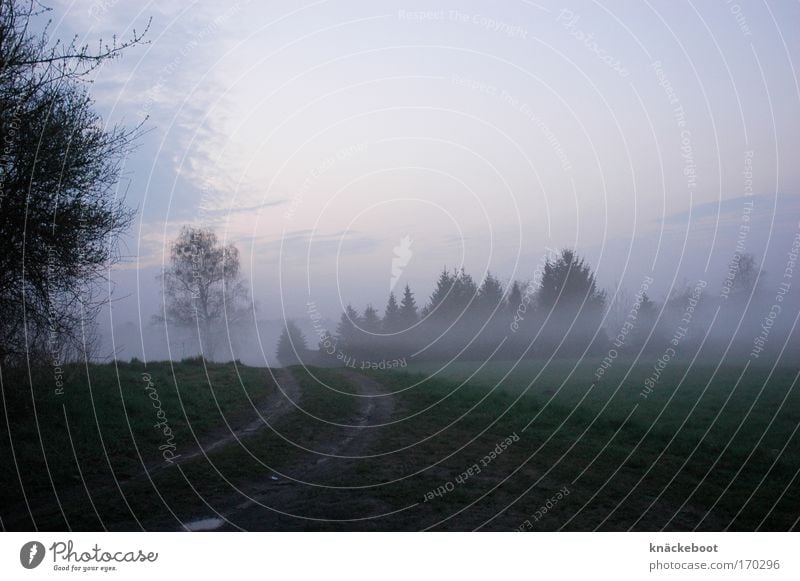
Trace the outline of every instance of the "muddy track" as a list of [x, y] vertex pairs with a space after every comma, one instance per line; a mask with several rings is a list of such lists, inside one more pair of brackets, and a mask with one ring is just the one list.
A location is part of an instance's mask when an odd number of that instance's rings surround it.
[[369, 397], [359, 397], [359, 410], [347, 423], [355, 428], [344, 438], [329, 444], [330, 448], [323, 451], [331, 456], [323, 456], [317, 460], [314, 467], [307, 467], [301, 471], [307, 476], [312, 476], [319, 466], [330, 460], [332, 456], [343, 454], [350, 456], [357, 456], [366, 452], [373, 444], [380, 429], [376, 427], [389, 421], [394, 411], [394, 401], [392, 397], [382, 396], [387, 390], [377, 382], [357, 372], [350, 370], [343, 370], [341, 374], [355, 385], [359, 395]]
[[[368, 489], [361, 491], [345, 491], [333, 484], [343, 471], [350, 469], [359, 456], [373, 452], [381, 431], [380, 426], [390, 421], [394, 410], [393, 397], [383, 396], [387, 391], [381, 384], [353, 370], [340, 370], [341, 375], [354, 385], [359, 395], [357, 408], [344, 423], [349, 427], [338, 430], [340, 436], [319, 446], [314, 454], [302, 453], [302, 459], [282, 471], [287, 477], [272, 476], [255, 484], [255, 494], [226, 510], [218, 510], [222, 518], [217, 516], [202, 518], [187, 524], [190, 530], [279, 530], [313, 528], [320, 523], [319, 516], [308, 516], [308, 510], [311, 505], [325, 513], [326, 504], [334, 512], [340, 511], [364, 517], [389, 511], [388, 507], [379, 506], [369, 499]], [[301, 390], [293, 376], [287, 372], [280, 384], [285, 390], [295, 392]]]
[[256, 418], [244, 424], [243, 417], [235, 418], [226, 418], [230, 426], [203, 437], [200, 442], [191, 442], [192, 450], [177, 457], [170, 463], [162, 460], [148, 464], [142, 472], [131, 477], [119, 480], [120, 487], [133, 482], [145, 480], [149, 474], [151, 478], [166, 469], [173, 468], [203, 457], [220, 448], [248, 438], [260, 432], [294, 409], [294, 402], [298, 402], [300, 395], [299, 387], [295, 382], [285, 379], [291, 374], [283, 369], [275, 369], [275, 378], [280, 388], [271, 397], [261, 398], [253, 404], [257, 410], [249, 409], [245, 415]]
[[[116, 485], [110, 477], [96, 478], [86, 482], [93, 495], [100, 496], [106, 492], [115, 496], [119, 489], [131, 484], [144, 483], [169, 468], [175, 469], [175, 465], [182, 465], [202, 457], [217, 449], [246, 439], [259, 433], [295, 409], [294, 402], [299, 402], [300, 388], [285, 369], [274, 369], [275, 377], [268, 380], [271, 385], [276, 380], [281, 389], [267, 396], [254, 398], [253, 404], [256, 409], [249, 408], [236, 416], [226, 418], [231, 426], [217, 430], [201, 438], [200, 442], [194, 441], [181, 445], [189, 450], [176, 457], [170, 464], [162, 459], [146, 463], [143, 468], [131, 476], [117, 479]], [[50, 493], [38, 498], [30, 498], [31, 505], [38, 507], [34, 515], [38, 520], [46, 514], [57, 515], [58, 509]], [[87, 492], [83, 485], [75, 485], [70, 488], [58, 491], [62, 504], [69, 503], [71, 499], [84, 499]], [[4, 526], [29, 520], [31, 516], [21, 507], [16, 511], [4, 515]]]

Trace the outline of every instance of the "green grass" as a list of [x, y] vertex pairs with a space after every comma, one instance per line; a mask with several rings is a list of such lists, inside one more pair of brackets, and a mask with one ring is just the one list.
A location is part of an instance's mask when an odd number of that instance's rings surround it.
[[[671, 526], [694, 526], [708, 509], [714, 508], [702, 527], [754, 529], [774, 504], [775, 508], [763, 527], [788, 529], [797, 517], [798, 487], [794, 477], [800, 467], [800, 448], [793, 433], [800, 421], [800, 396], [794, 383], [798, 369], [781, 367], [772, 372], [766, 367], [725, 366], [718, 370], [711, 366], [687, 366], [685, 362], [674, 362], [662, 373], [659, 383], [647, 399], [641, 397], [642, 383], [653, 371], [649, 364], [617, 361], [601, 382], [594, 379], [599, 360], [586, 360], [577, 364], [573, 361], [524, 362], [511, 371], [512, 363], [453, 363], [429, 380], [437, 365], [416, 366], [417, 376], [395, 377], [398, 387], [423, 381], [415, 390], [433, 399], [450, 394], [448, 400], [463, 408], [490, 393], [491, 404], [484, 403], [470, 415], [471, 433], [495, 420], [500, 425], [516, 426], [532, 422], [525, 434], [544, 446], [533, 457], [519, 459], [536, 474], [550, 470], [547, 479], [555, 484], [571, 482], [582, 473], [568, 502], [574, 504], [600, 493], [567, 527], [589, 530], [601, 524], [605, 528], [627, 529], [652, 503], [656, 502], [637, 526], [660, 528], [677, 512]], [[551, 516], [549, 527], [567, 522]], [[615, 437], [629, 413], [630, 419]], [[563, 506], [557, 514], [568, 515]], [[610, 520], [602, 521], [613, 509]]]
[[[252, 409], [251, 401], [258, 401], [273, 394], [276, 389], [265, 370], [232, 364], [209, 364], [196, 361], [188, 363], [121, 363], [113, 365], [66, 366], [63, 394], [57, 395], [53, 378], [44, 370], [33, 376], [33, 390], [26, 375], [4, 376], [4, 399], [3, 422], [8, 415], [10, 428], [0, 430], [0, 449], [5, 469], [2, 474], [3, 507], [9, 498], [19, 501], [23, 487], [32, 504], [55, 501], [54, 491], [72, 498], [76, 487], [82, 488], [82, 479], [88, 483], [121, 481], [143, 472], [143, 465], [154, 466], [166, 464], [161, 447], [173, 443], [175, 454], [187, 453], [195, 444], [195, 438], [226, 432], [225, 420], [234, 421]], [[160, 405], [163, 415], [161, 421], [153, 404]], [[147, 390], [145, 377], [150, 377], [153, 389]], [[170, 439], [164, 433], [165, 426], [175, 435]], [[63, 500], [65, 513], [71, 507]]]
[[[432, 377], [437, 365], [416, 366], [408, 371], [375, 371], [365, 374], [396, 393], [388, 425], [358, 433], [336, 425], [361, 417], [365, 401], [356, 397], [352, 379], [336, 369], [290, 369], [300, 389], [298, 404], [241, 443], [233, 442], [178, 466], [170, 466], [144, 478], [137, 450], [147, 465], [165, 465], [158, 448], [164, 436], [152, 427], [154, 410], [144, 390], [143, 365], [90, 366], [91, 390], [83, 368], [72, 368], [64, 396], [55, 396], [46, 376], [34, 379], [39, 431], [34, 426], [30, 389], [21, 381], [13, 391], [4, 376], [4, 391], [14, 449], [26, 491], [36, 507], [36, 527], [47, 529], [139, 529], [177, 530], [182, 522], [223, 511], [240, 527], [315, 530], [472, 530], [513, 530], [531, 521], [533, 530], [659, 530], [717, 530], [790, 529], [800, 514], [800, 449], [794, 432], [800, 422], [800, 400], [794, 384], [798, 368], [688, 366], [686, 361], [672, 361], [647, 399], [641, 397], [642, 383], [652, 372], [652, 364], [617, 360], [599, 383], [593, 376], [600, 360], [562, 361], [549, 363], [526, 361], [513, 369], [505, 362], [451, 364]], [[277, 401], [278, 391], [267, 370], [241, 366], [156, 363], [146, 366], [175, 432], [178, 452], [196, 449], [191, 431], [203, 442], [228, 434], [220, 409], [231, 424], [244, 425], [258, 418], [249, 402]], [[2, 517], [6, 528], [30, 529], [6, 430], [1, 430], [0, 449], [4, 467]], [[350, 523], [301, 520], [280, 516], [255, 506], [237, 509], [248, 497], [283, 503], [286, 486], [300, 487], [287, 511], [336, 520], [398, 511], [391, 516]], [[318, 453], [343, 440], [356, 458], [328, 458], [321, 488], [289, 483], [285, 477], [300, 478], [319, 461]], [[448, 493], [431, 498], [430, 492], [451, 483], [513, 433], [520, 439]], [[532, 515], [565, 485], [571, 491], [538, 521]], [[45, 451], [61, 507], [56, 504], [41, 449]], [[101, 434], [110, 459], [102, 453]]]
[[[36, 507], [36, 527], [48, 529], [78, 528], [91, 530], [106, 527], [115, 529], [160, 528], [175, 529], [205, 508], [204, 501], [231, 496], [233, 487], [246, 487], [300, 460], [303, 453], [293, 442], [311, 450], [338, 436], [336, 427], [325, 422], [343, 422], [352, 412], [353, 399], [323, 387], [298, 368], [293, 371], [302, 389], [302, 400], [298, 403], [309, 415], [295, 411], [291, 421], [280, 422], [247, 438], [244, 446], [235, 441], [177, 466], [166, 462], [159, 447], [168, 441], [163, 432], [153, 426], [159, 421], [143, 374], [148, 373], [174, 435], [175, 453], [185, 455], [198, 451], [197, 439], [206, 444], [231, 434], [228, 425], [239, 427], [260, 420], [252, 404], [283, 399], [267, 370], [232, 364], [203, 364], [197, 361], [188, 363], [93, 365], [86, 370], [69, 367], [64, 395], [56, 395], [44, 377], [35, 378], [33, 391], [39, 424], [34, 423], [30, 390], [5, 390], [11, 430], [3, 429], [0, 444], [5, 470], [2, 477], [2, 516], [5, 527], [29, 529], [34, 526], [24, 507], [20, 479], [31, 504]], [[349, 387], [328, 370], [315, 370], [318, 378], [339, 382], [337, 389], [345, 392]], [[15, 455], [20, 469], [20, 478], [13, 468]], [[144, 475], [144, 464], [152, 474]]]

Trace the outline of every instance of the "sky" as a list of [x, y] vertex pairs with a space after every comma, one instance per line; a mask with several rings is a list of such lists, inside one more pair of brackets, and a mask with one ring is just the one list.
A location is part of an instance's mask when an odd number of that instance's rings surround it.
[[[795, 65], [800, 58], [800, 4], [796, 2], [672, 1], [614, 2], [406, 2], [330, 1], [136, 2], [81, 0], [52, 2], [52, 37], [125, 38], [150, 23], [145, 45], [134, 47], [96, 72], [92, 89], [97, 108], [109, 124], [132, 126], [143, 121], [146, 132], [126, 162], [120, 192], [137, 211], [136, 223], [124, 240], [123, 259], [112, 271], [115, 321], [142, 323], [159, 309], [156, 276], [165, 261], [165, 249], [184, 224], [213, 226], [223, 241], [238, 245], [260, 318], [303, 317], [310, 301], [333, 319], [346, 303], [383, 305], [392, 285], [410, 284], [423, 304], [441, 267], [464, 267], [479, 280], [490, 270], [504, 280], [528, 280], [549, 248], [574, 247], [591, 259], [602, 285], [630, 284], [658, 267], [663, 294], [682, 277], [724, 267], [733, 251], [731, 233], [741, 221], [743, 203], [756, 199], [762, 226], [752, 245], [765, 265], [798, 226], [800, 91]], [[398, 276], [391, 261], [405, 255]]]

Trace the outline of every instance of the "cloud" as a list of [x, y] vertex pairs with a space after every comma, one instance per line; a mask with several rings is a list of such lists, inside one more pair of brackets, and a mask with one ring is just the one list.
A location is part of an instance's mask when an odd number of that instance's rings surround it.
[[249, 213], [263, 209], [283, 205], [289, 202], [289, 198], [283, 198], [272, 200], [253, 205], [243, 206], [215, 206], [213, 203], [209, 204], [207, 200], [203, 200], [199, 209], [206, 215], [214, 215], [240, 213]]
[[312, 261], [338, 256], [368, 254], [374, 252], [382, 243], [380, 239], [364, 235], [354, 231], [341, 231], [330, 233], [317, 233], [308, 229], [289, 232], [281, 238], [263, 241], [254, 241], [254, 247], [257, 251], [270, 256], [276, 259], [280, 256], [283, 261], [305, 261], [310, 257]]
[[[258, 185], [244, 178], [247, 174], [246, 157], [247, 145], [238, 142], [234, 130], [237, 110], [229, 92], [240, 70], [220, 60], [240, 43], [243, 22], [250, 22], [243, 13], [251, 2], [239, 0], [225, 6], [211, 2], [182, 3], [175, 1], [142, 6], [117, 0], [77, 0], [56, 4], [53, 16], [59, 18], [59, 36], [69, 37], [73, 31], [93, 42], [100, 37], [108, 39], [115, 35], [122, 41], [130, 37], [134, 27], [140, 32], [151, 17], [152, 24], [144, 43], [125, 51], [120, 59], [111, 60], [95, 72], [92, 93], [99, 108], [105, 112], [112, 123], [120, 122], [130, 127], [147, 119], [144, 128], [153, 132], [157, 138], [135, 154], [137, 160], [155, 165], [165, 162], [170, 165], [173, 173], [192, 188], [201, 192], [200, 209], [214, 214], [237, 206], [250, 207], [262, 203], [263, 199], [256, 199]], [[176, 200], [183, 207], [197, 200], [198, 195]], [[239, 198], [235, 204], [230, 201], [233, 196]]]

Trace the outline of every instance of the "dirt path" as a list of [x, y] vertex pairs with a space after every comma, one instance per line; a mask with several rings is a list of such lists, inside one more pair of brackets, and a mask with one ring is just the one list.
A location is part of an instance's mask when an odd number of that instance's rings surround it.
[[243, 418], [228, 418], [231, 427], [206, 436], [200, 443], [193, 442], [193, 452], [183, 453], [171, 463], [160, 461], [148, 465], [143, 472], [127, 479], [120, 481], [120, 485], [154, 476], [165, 469], [171, 468], [175, 465], [181, 465], [206, 455], [217, 449], [248, 438], [260, 432], [276, 422], [285, 415], [295, 409], [295, 404], [299, 402], [300, 394], [300, 388], [286, 369], [274, 369], [278, 388], [276, 392], [268, 397], [262, 398], [255, 404], [257, 412], [252, 409], [248, 410], [247, 416], [257, 416], [247, 423], [243, 423]]
[[[256, 484], [254, 493], [247, 499], [226, 510], [220, 510], [221, 517], [215, 516], [200, 518], [186, 525], [191, 530], [274, 530], [301, 529], [312, 526], [317, 527], [326, 520], [336, 520], [336, 514], [358, 514], [367, 517], [389, 511], [388, 507], [380, 506], [369, 498], [368, 489], [350, 490], [333, 484], [343, 472], [350, 471], [361, 461], [357, 458], [373, 451], [380, 436], [381, 426], [391, 419], [394, 408], [393, 397], [381, 395], [389, 391], [377, 382], [352, 370], [342, 370], [338, 372], [354, 385], [359, 395], [357, 410], [344, 422], [348, 427], [338, 429], [339, 437], [325, 442], [312, 453], [302, 452], [300, 460], [283, 471], [287, 478], [273, 476]], [[295, 379], [288, 372], [280, 385], [295, 393], [300, 390]], [[310, 516], [311, 511], [320, 514], [329, 513], [330, 517]]]
[[[355, 429], [343, 439], [330, 443], [330, 449], [323, 451], [331, 456], [324, 456], [318, 459], [315, 464], [315, 470], [336, 455], [343, 454], [350, 456], [357, 456], [364, 453], [371, 447], [380, 428], [374, 427], [389, 422], [394, 409], [394, 401], [392, 397], [380, 395], [389, 391], [377, 382], [361, 374], [345, 368], [341, 373], [356, 386], [359, 395], [368, 397], [359, 397], [360, 406], [358, 412], [347, 422]], [[307, 466], [305, 474], [311, 476], [312, 469]]]
[[277, 369], [275, 378], [278, 384], [278, 392], [272, 397], [261, 401], [257, 408], [259, 417], [244, 425], [234, 428], [225, 435], [214, 437], [201, 445], [201, 448], [191, 453], [182, 455], [176, 463], [184, 463], [234, 442], [246, 439], [264, 429], [269, 425], [276, 423], [280, 418], [295, 409], [295, 404], [299, 403], [300, 388], [286, 369]]
[[[133, 475], [117, 479], [116, 483], [105, 477], [87, 481], [86, 485], [76, 484], [59, 490], [59, 496], [62, 503], [67, 505], [73, 499], [84, 499], [87, 493], [86, 486], [90, 488], [94, 496], [102, 497], [106, 493], [113, 496], [117, 495], [120, 489], [126, 490], [129, 485], [137, 486], [147, 482], [149, 478], [155, 478], [167, 469], [193, 461], [223, 447], [248, 438], [261, 432], [284, 416], [296, 409], [294, 403], [299, 402], [300, 389], [289, 372], [283, 369], [273, 369], [278, 386], [276, 389], [272, 377], [268, 378], [269, 393], [252, 397], [255, 410], [251, 407], [233, 416], [226, 417], [230, 427], [221, 428], [202, 437], [199, 443], [195, 441], [182, 443], [181, 447], [184, 452], [171, 463], [160, 460], [148, 462]], [[37, 506], [36, 517], [41, 520], [47, 514], [57, 515], [59, 510], [51, 494], [46, 494], [39, 498], [31, 498], [31, 504]], [[11, 524], [28, 521], [30, 516], [22, 506], [17, 509], [6, 513], [1, 528]], [[270, 372], [265, 368], [265, 374]]]

